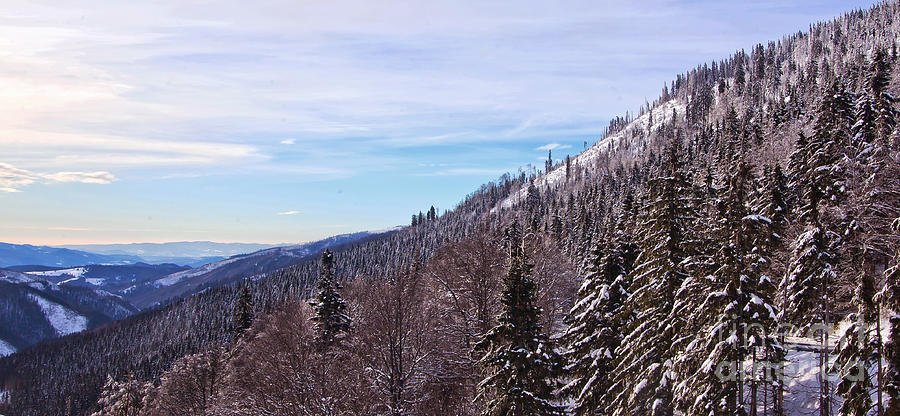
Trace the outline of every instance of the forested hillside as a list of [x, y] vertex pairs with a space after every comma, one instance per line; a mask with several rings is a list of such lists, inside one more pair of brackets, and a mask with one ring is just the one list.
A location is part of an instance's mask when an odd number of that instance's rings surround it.
[[240, 285], [212, 289], [179, 302], [95, 329], [48, 342], [0, 359], [1, 413], [12, 415], [75, 414], [273, 414], [489, 414], [493, 415], [566, 414], [705, 415], [900, 414], [900, 222], [900, 137], [896, 96], [900, 83], [897, 42], [900, 31], [900, 4], [885, 2], [869, 10], [857, 11], [681, 74], [636, 115], [615, 118], [596, 144], [559, 164], [549, 161], [544, 172], [528, 170], [482, 186], [445, 215], [415, 216], [414, 224], [397, 232], [339, 246], [317, 258]]

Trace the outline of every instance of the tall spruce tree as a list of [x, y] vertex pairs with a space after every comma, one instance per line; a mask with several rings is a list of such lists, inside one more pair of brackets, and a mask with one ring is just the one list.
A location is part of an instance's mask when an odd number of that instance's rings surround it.
[[233, 316], [233, 325], [235, 338], [239, 338], [252, 324], [254, 317], [254, 308], [252, 295], [249, 286], [249, 281], [242, 284], [240, 293], [234, 307]]
[[[877, 50], [866, 78], [866, 88], [857, 101], [856, 122], [852, 127], [852, 158], [850, 162], [853, 197], [847, 210], [850, 218], [845, 235], [845, 250], [856, 269], [856, 288], [853, 302], [857, 309], [836, 350], [836, 361], [832, 370], [841, 374], [838, 392], [843, 397], [842, 414], [853, 415], [864, 415], [877, 406], [877, 413], [883, 413], [883, 375], [881, 358], [883, 347], [880, 335], [880, 312], [874, 301], [875, 284], [879, 270], [886, 266], [891, 256], [891, 248], [896, 237], [890, 228], [890, 221], [900, 215], [900, 172], [891, 150], [891, 136], [896, 128], [896, 113], [892, 98], [887, 92], [887, 66], [883, 52]], [[873, 403], [869, 391], [873, 387], [868, 369], [874, 364], [877, 368], [876, 375], [878, 379], [877, 402]]]
[[[831, 392], [826, 375], [828, 368], [828, 331], [831, 327], [830, 314], [832, 299], [831, 285], [836, 281], [836, 259], [833, 246], [836, 236], [822, 227], [815, 214], [811, 214], [806, 230], [799, 236], [794, 249], [793, 260], [782, 283], [784, 305], [780, 321], [795, 325], [799, 333], [808, 334], [812, 330], [818, 329], [814, 335], [820, 338], [822, 345], [819, 355], [820, 376], [822, 380], [819, 401], [820, 414], [830, 415]], [[817, 212], [817, 208], [813, 205], [811, 213]]]
[[568, 348], [565, 355], [567, 363], [565, 373], [572, 380], [561, 389], [562, 396], [573, 400], [572, 410], [577, 415], [588, 415], [605, 414], [604, 396], [612, 381], [612, 376], [619, 347], [624, 336], [623, 330], [634, 317], [623, 308], [630, 284], [630, 274], [636, 255], [636, 247], [627, 236], [624, 230], [624, 222], [621, 216], [613, 235], [596, 244], [591, 254], [586, 276], [577, 294], [577, 301], [567, 316], [568, 331], [562, 337]]
[[626, 330], [628, 334], [622, 342], [621, 354], [617, 361], [614, 380], [607, 394], [611, 414], [641, 414], [657, 416], [672, 415], [674, 411], [673, 387], [676, 380], [672, 361], [676, 353], [672, 341], [681, 338], [686, 317], [673, 314], [676, 301], [675, 295], [687, 275], [682, 264], [689, 252], [686, 241], [696, 217], [693, 205], [693, 186], [686, 177], [681, 151], [680, 135], [673, 137], [665, 152], [665, 160], [659, 175], [650, 181], [650, 192], [639, 229], [641, 250], [633, 276], [633, 291], [626, 301], [626, 309], [635, 313], [635, 320]]
[[346, 312], [346, 303], [338, 291], [341, 287], [335, 276], [334, 253], [326, 249], [321, 256], [319, 277], [317, 283], [317, 290], [316, 297], [309, 303], [314, 309], [315, 315], [310, 319], [315, 322], [316, 334], [321, 346], [327, 348], [332, 346], [339, 341], [342, 335], [350, 332], [352, 320]]
[[[707, 337], [701, 345], [706, 357], [695, 374], [686, 382], [693, 390], [695, 399], [690, 408], [693, 414], [726, 415], [755, 414], [758, 408], [758, 388], [763, 382], [764, 370], [771, 367], [773, 358], [783, 356], [783, 348], [773, 335], [777, 324], [777, 311], [771, 296], [773, 292], [771, 279], [764, 273], [768, 260], [759, 245], [769, 239], [771, 220], [763, 215], [751, 214], [748, 209], [749, 186], [752, 181], [752, 174], [748, 165], [738, 159], [735, 173], [729, 177], [723, 196], [720, 228], [725, 239], [717, 243], [716, 268], [704, 303], [694, 312], [712, 323], [706, 330]], [[751, 359], [751, 367], [745, 370], [743, 366], [747, 359]], [[749, 384], [749, 395], [744, 392], [745, 384]]]
[[[760, 213], [767, 221], [756, 224], [762, 226], [755, 235], [754, 251], [760, 261], [757, 265], [761, 278], [763, 292], [769, 294], [776, 304], [784, 304], [783, 299], [777, 299], [781, 293], [777, 293], [774, 276], [783, 276], [787, 267], [784, 252], [791, 208], [788, 198], [787, 178], [777, 163], [773, 168], [766, 168], [764, 172], [763, 185], [758, 194], [758, 198], [753, 204], [755, 211]], [[762, 379], [773, 382], [767, 386], [772, 392], [770, 400], [773, 415], [779, 416], [784, 414], [784, 392], [785, 388], [784, 365], [786, 354], [784, 333], [778, 328], [766, 328], [776, 336], [780, 348], [769, 349], [766, 361], [770, 366]]]
[[484, 416], [560, 415], [565, 414], [565, 407], [554, 403], [554, 395], [563, 366], [562, 358], [555, 350], [540, 324], [541, 309], [536, 305], [536, 289], [532, 274], [533, 265], [528, 262], [524, 240], [519, 233], [518, 227], [515, 223], [505, 232], [509, 247], [509, 265], [507, 274], [503, 280], [503, 289], [501, 296], [502, 311], [495, 326], [475, 345], [475, 351], [483, 354], [479, 361], [484, 374], [483, 380], [479, 383], [477, 399], [484, 403]]

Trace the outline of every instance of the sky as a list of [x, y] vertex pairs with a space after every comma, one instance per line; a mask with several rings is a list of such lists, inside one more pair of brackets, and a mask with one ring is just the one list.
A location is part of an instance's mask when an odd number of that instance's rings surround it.
[[658, 96], [663, 84], [693, 67], [809, 27], [810, 23], [873, 4], [869, 1], [528, 1], [265, 1], [6, 1], [0, 11], [0, 241], [43, 245], [211, 240], [225, 242], [294, 243], [362, 230], [377, 230], [408, 223], [412, 213], [430, 208], [450, 209], [482, 184], [531, 165], [541, 169], [549, 149], [558, 160], [597, 140], [611, 117], [635, 110]]

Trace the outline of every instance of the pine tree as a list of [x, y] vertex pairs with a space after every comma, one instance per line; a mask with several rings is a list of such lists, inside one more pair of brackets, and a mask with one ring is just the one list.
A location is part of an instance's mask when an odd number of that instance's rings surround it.
[[859, 309], [858, 313], [847, 316], [851, 323], [841, 336], [839, 343], [834, 352], [836, 356], [831, 371], [839, 373], [841, 378], [836, 391], [843, 399], [843, 403], [839, 411], [841, 415], [863, 416], [867, 415], [874, 405], [869, 392], [873, 388], [868, 368], [878, 360], [878, 346], [874, 339], [879, 336], [875, 330], [873, 323], [876, 318], [876, 313], [873, 302], [874, 290], [871, 280], [862, 272], [854, 299]]
[[819, 201], [826, 201], [833, 204], [842, 200], [846, 193], [845, 185], [847, 172], [846, 160], [847, 148], [850, 144], [850, 130], [854, 116], [851, 96], [847, 93], [839, 82], [835, 80], [826, 91], [818, 108], [816, 120], [814, 124], [814, 134], [807, 143], [806, 158], [805, 184], [819, 194]]
[[249, 287], [249, 282], [245, 282], [241, 287], [241, 291], [234, 307], [233, 323], [235, 334], [235, 338], [239, 338], [252, 324], [254, 317], [253, 309], [254, 309], [252, 296]]
[[[758, 214], [750, 215], [747, 208], [751, 175], [749, 166], [739, 161], [734, 175], [730, 177], [723, 196], [722, 225], [724, 239], [718, 243], [719, 249], [716, 256], [717, 269], [713, 273], [712, 285], [705, 300], [695, 313], [708, 318], [712, 323], [706, 331], [708, 335], [702, 345], [706, 355], [695, 376], [686, 382], [692, 386], [695, 399], [690, 408], [692, 413], [732, 415], [748, 414], [744, 391], [745, 375], [749, 375], [750, 398], [749, 409], [753, 415], [758, 407], [757, 398], [758, 387], [764, 374], [762, 370], [772, 365], [766, 358], [783, 356], [783, 349], [776, 338], [770, 335], [777, 326], [777, 311], [771, 298], [771, 279], [764, 273], [767, 260], [758, 245], [768, 239], [770, 219]], [[752, 368], [743, 370], [743, 363], [748, 357], [752, 358]]]
[[566, 373], [572, 379], [561, 391], [561, 396], [574, 399], [573, 410], [576, 415], [596, 415], [605, 404], [603, 396], [612, 382], [611, 373], [614, 369], [619, 346], [624, 337], [623, 329], [633, 318], [623, 307], [628, 294], [629, 276], [636, 254], [636, 246], [628, 241], [623, 229], [623, 222], [619, 221], [616, 234], [609, 243], [599, 242], [592, 251], [586, 276], [577, 294], [577, 301], [570, 311], [567, 318], [569, 329], [562, 338], [568, 344]]
[[327, 249], [322, 252], [316, 297], [310, 303], [314, 310], [314, 316], [310, 319], [315, 322], [316, 333], [320, 345], [325, 348], [331, 347], [340, 340], [340, 337], [350, 331], [352, 320], [346, 312], [346, 303], [339, 292], [340, 286], [335, 277], [334, 262], [334, 253]]
[[[764, 291], [774, 300], [777, 294], [773, 276], [784, 276], [786, 265], [782, 254], [785, 247], [787, 229], [789, 225], [788, 217], [791, 211], [788, 198], [787, 178], [777, 163], [773, 168], [765, 169], [764, 184], [754, 205], [755, 208], [768, 222], [758, 223], [761, 227], [755, 236], [754, 251], [760, 261], [757, 267], [761, 275]], [[776, 333], [778, 344], [781, 348], [777, 348], [767, 351], [766, 362], [771, 366], [766, 370], [767, 375], [762, 379], [774, 382], [769, 386], [772, 391], [772, 411], [776, 416], [784, 414], [784, 364], [786, 356], [784, 333], [778, 328], [768, 328], [772, 333]]]
[[99, 409], [91, 415], [93, 416], [138, 416], [143, 408], [143, 402], [148, 386], [139, 383], [134, 377], [132, 373], [129, 373], [128, 379], [122, 382], [118, 382], [109, 375], [98, 400], [98, 405]]
[[479, 384], [477, 399], [484, 402], [484, 415], [499, 416], [551, 415], [565, 415], [564, 407], [553, 403], [553, 394], [557, 387], [557, 379], [562, 369], [562, 359], [555, 350], [540, 325], [540, 308], [536, 306], [536, 287], [531, 275], [533, 266], [528, 263], [523, 240], [519, 235], [517, 224], [513, 225], [506, 233], [509, 244], [509, 265], [501, 297], [502, 312], [498, 319], [499, 323], [486, 334], [475, 346], [475, 351], [484, 353], [479, 361], [485, 377]]
[[676, 136], [667, 148], [665, 162], [660, 176], [651, 180], [649, 200], [644, 209], [644, 219], [639, 228], [641, 250], [634, 273], [633, 290], [626, 302], [626, 309], [636, 314], [634, 321], [626, 330], [628, 334], [622, 342], [621, 355], [614, 370], [615, 378], [608, 392], [610, 412], [616, 414], [672, 415], [674, 410], [673, 395], [675, 375], [672, 369], [672, 361], [676, 352], [672, 348], [673, 340], [679, 340], [686, 317], [672, 314], [676, 301], [675, 294], [687, 275], [682, 263], [688, 255], [686, 240], [696, 216], [693, 210], [692, 184], [687, 180], [681, 158], [680, 137]]
[[[818, 221], [809, 223], [805, 232], [800, 235], [795, 246], [793, 260], [782, 284], [785, 299], [785, 303], [781, 321], [795, 325], [802, 334], [818, 328], [815, 335], [820, 337], [823, 346], [820, 353], [820, 374], [825, 375], [828, 363], [828, 331], [830, 325], [831, 292], [830, 288], [836, 279], [835, 265], [836, 261], [833, 249], [834, 234], [823, 229]], [[822, 414], [830, 414], [830, 388], [827, 382], [827, 378], [823, 377], [819, 406]]]
[[[852, 128], [854, 153], [851, 162], [854, 197], [848, 210], [845, 250], [857, 266], [857, 285], [853, 302], [858, 309], [851, 324], [842, 336], [833, 370], [840, 373], [842, 378], [837, 390], [844, 398], [841, 414], [865, 415], [876, 404], [880, 414], [883, 407], [883, 375], [881, 358], [883, 347], [879, 334], [879, 311], [873, 300], [878, 269], [888, 263], [892, 241], [896, 238], [890, 227], [890, 221], [900, 215], [900, 170], [892, 157], [890, 137], [896, 127], [895, 111], [891, 96], [884, 90], [887, 86], [887, 68], [883, 52], [879, 51], [874, 54], [872, 65], [866, 78], [866, 90], [857, 101], [856, 122]], [[872, 387], [868, 369], [873, 362], [878, 367], [877, 376], [878, 380], [877, 403], [872, 402], [869, 391]]]

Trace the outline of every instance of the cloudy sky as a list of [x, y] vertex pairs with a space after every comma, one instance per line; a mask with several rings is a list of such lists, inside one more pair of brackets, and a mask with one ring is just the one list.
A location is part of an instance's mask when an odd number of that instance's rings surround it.
[[6, 1], [0, 12], [0, 241], [39, 244], [199, 240], [255, 242], [296, 242], [365, 229], [372, 230], [408, 223], [410, 214], [434, 205], [445, 210], [485, 182], [529, 164], [542, 167], [548, 148], [559, 158], [595, 140], [609, 119], [658, 96], [664, 82], [700, 63], [722, 58], [736, 50], [807, 28], [809, 23], [872, 3], [852, 1], [483, 1], [201, 1], [123, 2], [117, 1]]

